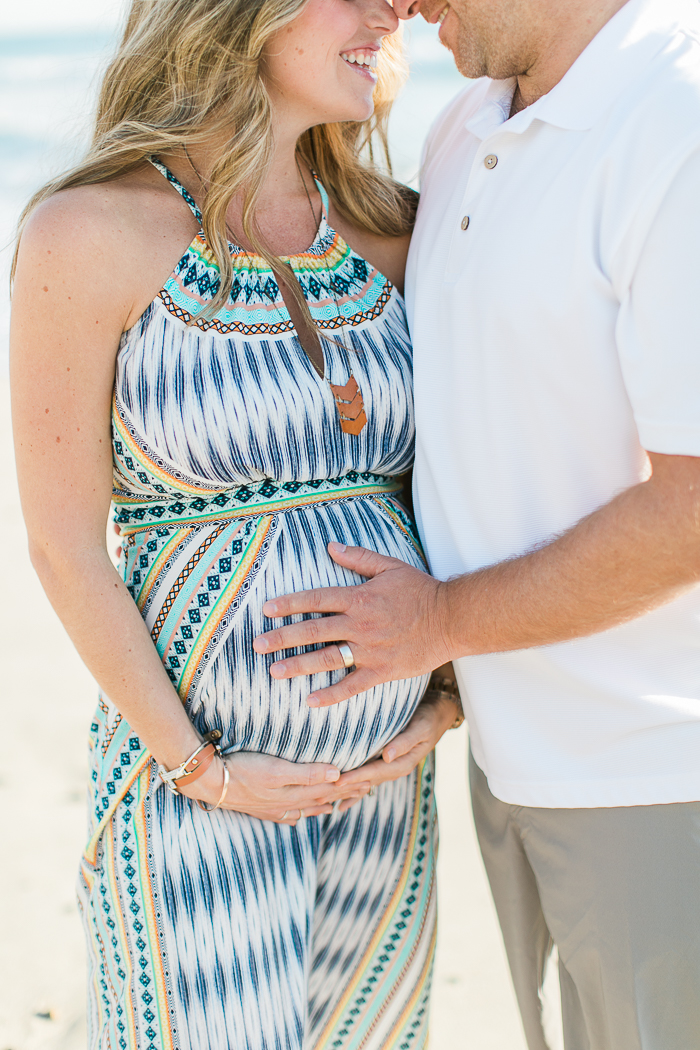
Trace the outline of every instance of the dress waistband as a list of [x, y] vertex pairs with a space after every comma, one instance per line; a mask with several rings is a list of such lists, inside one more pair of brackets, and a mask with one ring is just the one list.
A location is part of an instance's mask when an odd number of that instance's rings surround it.
[[352, 471], [342, 477], [304, 482], [276, 482], [270, 479], [220, 491], [210, 496], [171, 498], [166, 501], [158, 497], [117, 489], [113, 490], [114, 519], [124, 537], [159, 526], [186, 526], [199, 523], [226, 521], [296, 509], [301, 507], [344, 499], [395, 493], [403, 489], [400, 478], [371, 473]]

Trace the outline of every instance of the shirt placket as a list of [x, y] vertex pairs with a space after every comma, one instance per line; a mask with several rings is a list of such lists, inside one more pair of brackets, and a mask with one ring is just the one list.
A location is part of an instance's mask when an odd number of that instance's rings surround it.
[[459, 207], [451, 219], [453, 226], [445, 271], [445, 280], [450, 283], [458, 279], [471, 252], [473, 240], [479, 229], [480, 213], [485, 210], [485, 201], [497, 187], [497, 181], [503, 169], [504, 156], [506, 152], [505, 137], [501, 132], [502, 120], [494, 118], [491, 132], [484, 128], [486, 133], [478, 145]]

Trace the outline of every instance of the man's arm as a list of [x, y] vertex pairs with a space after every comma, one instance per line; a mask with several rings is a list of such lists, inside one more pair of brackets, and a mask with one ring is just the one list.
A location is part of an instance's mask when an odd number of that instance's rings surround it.
[[[280, 597], [266, 603], [264, 610], [270, 618], [313, 613], [333, 614], [275, 629], [254, 641], [256, 652], [274, 652], [294, 647], [347, 640], [354, 654], [357, 669], [336, 684], [309, 697], [310, 706], [325, 706], [341, 701], [382, 682], [420, 675], [454, 658], [547, 645], [598, 632], [633, 619], [666, 602], [700, 580], [700, 458], [649, 453], [653, 472], [648, 480], [630, 488], [544, 546], [518, 557], [443, 583], [399, 561], [362, 549], [329, 544], [332, 559], [368, 578], [368, 582], [351, 588], [328, 588]], [[336, 645], [273, 663], [271, 673], [276, 678], [288, 678], [344, 666]]]
[[[254, 643], [264, 653], [312, 643], [347, 640], [354, 653], [357, 670], [319, 695], [322, 705], [337, 702], [380, 682], [419, 674], [457, 657], [547, 645], [598, 632], [632, 619], [671, 599], [700, 579], [700, 355], [697, 350], [700, 331], [700, 208], [696, 197], [700, 174], [700, 149], [694, 149], [682, 163], [660, 202], [655, 202], [658, 180], [650, 180], [647, 233], [634, 227], [606, 262], [620, 306], [616, 327], [617, 355], [642, 446], [651, 449], [651, 476], [616, 496], [565, 532], [526, 554], [442, 584], [400, 562], [358, 549], [329, 548], [335, 560], [369, 578], [362, 586], [278, 598], [265, 607], [269, 617], [301, 613], [336, 613], [271, 632]], [[274, 676], [285, 677], [344, 666], [336, 646], [273, 664]]]

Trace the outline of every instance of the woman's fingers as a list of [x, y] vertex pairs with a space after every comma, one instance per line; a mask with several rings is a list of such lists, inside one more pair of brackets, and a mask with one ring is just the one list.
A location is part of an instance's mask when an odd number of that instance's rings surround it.
[[366, 777], [364, 780], [339, 788], [334, 785], [328, 790], [290, 788], [276, 793], [276, 798], [269, 798], [269, 804], [278, 809], [281, 807], [291, 809], [308, 808], [316, 805], [331, 804], [344, 797], [352, 795], [360, 797], [369, 791], [371, 784]]
[[340, 802], [338, 806], [339, 812], [343, 813], [350, 809], [352, 806], [356, 805], [359, 800], [356, 798], [351, 798], [349, 799], [345, 799]]
[[343, 811], [355, 802], [343, 797], [355, 791], [358, 783], [367, 781], [373, 786], [408, 775], [423, 758], [432, 751], [438, 741], [454, 720], [454, 704], [437, 702], [427, 698], [420, 703], [407, 727], [389, 742], [383, 750], [381, 758], [375, 759], [356, 769], [341, 774], [333, 789], [344, 798], [338, 807]]
[[370, 773], [367, 778], [373, 787], [383, 783], [397, 779], [410, 773], [418, 763], [428, 752], [422, 742], [389, 765], [382, 758], [362, 768]]
[[334, 783], [339, 779], [340, 773], [337, 767], [327, 763], [296, 763], [261, 753], [247, 752], [236, 752], [227, 755], [231, 775], [244, 781], [251, 790], [261, 795], [268, 794], [272, 790], [290, 787], [311, 787]]
[[[409, 775], [431, 749], [419, 743], [415, 748], [403, 755], [392, 763], [388, 764], [381, 759], [369, 763], [361, 769], [371, 782], [371, 787], [376, 789], [382, 784]], [[341, 812], [345, 812], [358, 802], [358, 798], [351, 796], [348, 791], [348, 797], [343, 798], [337, 807]]]
[[[351, 783], [338, 787], [340, 773], [337, 767], [324, 763], [295, 763], [260, 753], [238, 752], [225, 756], [230, 775], [229, 787], [223, 808], [248, 814], [264, 820], [293, 825], [303, 818], [331, 813], [335, 803], [342, 799], [357, 800], [367, 794], [370, 788], [368, 777], [356, 776]], [[210, 791], [205, 800], [211, 804], [214, 800]]]
[[384, 762], [390, 764], [402, 756], [410, 752], [425, 739], [427, 726], [419, 713], [420, 707], [414, 717], [405, 729], [390, 741], [388, 745], [382, 750], [382, 758]]
[[[240, 752], [229, 755], [225, 758], [232, 776], [224, 807], [278, 823], [293, 825], [305, 817], [332, 813], [334, 803], [343, 813], [367, 794], [371, 788], [409, 774], [432, 749], [439, 738], [454, 720], [453, 704], [430, 700], [429, 695], [418, 706], [408, 726], [384, 747], [382, 757], [373, 759], [357, 769], [341, 774], [337, 767], [323, 763], [295, 763], [260, 753]], [[361, 680], [352, 687], [354, 693], [373, 684], [369, 675], [361, 669], [346, 677]], [[323, 692], [332, 696], [335, 686]]]
[[355, 792], [360, 784], [367, 784], [368, 789], [377, 782], [378, 775], [386, 765], [382, 758], [374, 759], [355, 769], [343, 773], [334, 788], [340, 798], [348, 797]]

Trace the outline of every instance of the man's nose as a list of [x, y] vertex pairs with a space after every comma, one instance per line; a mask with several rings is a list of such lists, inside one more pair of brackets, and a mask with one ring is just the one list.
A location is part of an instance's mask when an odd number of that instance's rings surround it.
[[419, 13], [421, 6], [421, 0], [393, 0], [393, 5], [396, 15], [401, 19], [407, 20], [412, 18]]

